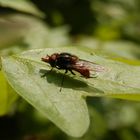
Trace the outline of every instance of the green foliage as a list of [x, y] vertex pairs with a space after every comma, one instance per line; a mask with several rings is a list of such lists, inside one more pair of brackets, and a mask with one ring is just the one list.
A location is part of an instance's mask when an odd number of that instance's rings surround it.
[[8, 8], [6, 7], [10, 8], [23, 12], [32, 14], [38, 16], [42, 17], [44, 14], [37, 9], [34, 4], [27, 0], [0, 0], [0, 6], [4, 7]]
[[[23, 58], [19, 56], [16, 57], [11, 58], [13, 59], [4, 59], [3, 62], [3, 68], [6, 73], [6, 76], [8, 80], [16, 91], [30, 103], [41, 112], [43, 113], [58, 126], [63, 130], [70, 135], [77, 137], [83, 135], [83, 133], [87, 130], [89, 123], [88, 113], [85, 101], [84, 100], [77, 92], [71, 89], [64, 89], [63, 87], [63, 91], [61, 94], [59, 91], [60, 86], [56, 86], [58, 85], [60, 81], [61, 75], [58, 75], [55, 73], [49, 77], [50, 82], [47, 82], [45, 78], [41, 78], [40, 71], [41, 69], [45, 69], [45, 65], [43, 64], [44, 65], [39, 64], [40, 60], [40, 58], [39, 57], [39, 62], [34, 62], [28, 58]], [[68, 82], [72, 82], [73, 81], [76, 85], [76, 83], [77, 82], [72, 79]], [[82, 82], [78, 82], [79, 87]], [[54, 85], [50, 83], [54, 81]], [[39, 53], [37, 52], [36, 51], [35, 55]], [[43, 49], [42, 52], [44, 52]], [[79, 111], [76, 110], [78, 109]]]
[[8, 111], [9, 113], [9, 109], [10, 109], [12, 104], [14, 103], [18, 96], [17, 95], [13, 89], [11, 88], [7, 82], [7, 81], [4, 76], [1, 70], [0, 73], [0, 84], [1, 82], [0, 87], [1, 90], [0, 95], [0, 116], [5, 115]]
[[[106, 1], [98, 1], [100, 0], [89, 1], [85, 0], [79, 1], [72, 0], [68, 1], [63, 0], [59, 1], [50, 1], [24, 0], [0, 0], [0, 55], [2, 58], [2, 65], [0, 59], [0, 68], [3, 68], [0, 72], [0, 131], [0, 139], [26, 139], [24, 140], [35, 139], [41, 140], [52, 139], [71, 140], [76, 138], [68, 137], [65, 133], [72, 136], [77, 137], [84, 135], [80, 140], [110, 140], [115, 138], [119, 140], [135, 140], [140, 139], [139, 131], [140, 125], [139, 121], [140, 109], [139, 105], [140, 95], [140, 71], [140, 47], [139, 49], [140, 37], [139, 27], [140, 21], [140, 15], [139, 0], [131, 1], [110, 0]], [[78, 55], [80, 58], [94, 62], [106, 68], [106, 71], [99, 73], [96, 78], [85, 79], [77, 73], [75, 77], [69, 73], [65, 76], [64, 83], [62, 87], [62, 92], [59, 92], [61, 86], [61, 82], [64, 71], [60, 71], [55, 69], [52, 72], [40, 77], [52, 68], [40, 60], [41, 57], [54, 52], [61, 52], [63, 51]], [[64, 134], [48, 120], [50, 120], [65, 132]], [[87, 109], [86, 100], [89, 108], [89, 114]], [[90, 127], [89, 124], [89, 115], [90, 113]], [[73, 48], [64, 46], [73, 46]], [[89, 126], [88, 132], [86, 131]], [[18, 98], [19, 96], [24, 98]], [[114, 98], [120, 98], [117, 100]], [[11, 128], [11, 122], [13, 127]]]
[[21, 96], [36, 108], [47, 116], [47, 117], [64, 131], [70, 135], [75, 136], [81, 136], [87, 130], [89, 123], [88, 113], [87, 109], [86, 104], [83, 97], [90, 96], [106, 96], [126, 99], [135, 100], [140, 100], [140, 91], [139, 87], [140, 81], [140, 66], [133, 66], [122, 63], [104, 58], [96, 55], [91, 55], [85, 52], [77, 50], [75, 45], [74, 49], [70, 47], [61, 48], [61, 52], [75, 52], [80, 58], [85, 59], [89, 61], [97, 63], [105, 67], [105, 71], [98, 74], [97, 78], [93, 78], [85, 79], [77, 76], [73, 77], [71, 75], [66, 76], [62, 91], [60, 93], [61, 81], [62, 73], [58, 71], [54, 71], [43, 78], [41, 76], [42, 72], [50, 69], [51, 67], [41, 62], [41, 58], [47, 54], [51, 54], [55, 52], [60, 52], [59, 48], [52, 49], [50, 48], [41, 50], [36, 50], [28, 51], [19, 55], [15, 55], [9, 58], [3, 58], [2, 61], [3, 70], [8, 80], [11, 85], [17, 92]]

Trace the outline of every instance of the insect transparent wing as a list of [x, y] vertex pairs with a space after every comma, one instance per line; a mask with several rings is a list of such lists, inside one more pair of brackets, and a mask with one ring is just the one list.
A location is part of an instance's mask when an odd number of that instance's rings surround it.
[[80, 69], [88, 69], [90, 71], [94, 71], [95, 73], [98, 72], [96, 73], [100, 72], [103, 72], [107, 70], [107, 68], [105, 68], [105, 67], [100, 65], [93, 62], [91, 62], [83, 60], [80, 59], [80, 60], [75, 63], [75, 67], [78, 67]]

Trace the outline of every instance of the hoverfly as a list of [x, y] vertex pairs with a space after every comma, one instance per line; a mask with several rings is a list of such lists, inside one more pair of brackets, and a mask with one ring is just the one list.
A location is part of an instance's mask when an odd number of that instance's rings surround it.
[[[53, 53], [53, 54], [49, 56], [49, 55], [46, 56], [41, 58], [41, 60], [45, 62], [50, 64], [52, 68], [56, 68], [60, 70], [65, 70], [65, 71], [64, 75], [69, 71], [72, 72], [70, 73], [74, 75], [76, 74], [72, 71], [77, 71], [79, 73], [84, 77], [87, 78], [91, 78], [91, 72], [92, 70], [95, 74], [96, 73], [100, 72], [105, 71], [105, 68], [102, 66], [95, 63], [80, 59], [75, 55], [69, 53], [63, 52], [65, 53]], [[64, 76], [63, 77], [62, 81], [61, 86], [62, 87], [64, 79]], [[61, 89], [60, 87], [60, 92], [61, 90]]]

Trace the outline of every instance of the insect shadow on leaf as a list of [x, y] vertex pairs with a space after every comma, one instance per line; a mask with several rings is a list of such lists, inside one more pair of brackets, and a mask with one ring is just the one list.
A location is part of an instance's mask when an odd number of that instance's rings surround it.
[[[83, 91], [88, 92], [102, 93], [104, 92], [100, 90], [96, 88], [95, 88], [92, 86], [88, 85], [85, 81], [81, 81], [82, 79], [81, 80], [77, 79], [75, 78], [77, 77], [72, 77], [72, 76], [57, 72], [56, 70], [53, 70], [53, 67], [51, 70], [41, 69], [40, 70], [41, 78], [44, 78], [45, 77], [48, 83], [52, 83], [60, 87], [60, 91], [59, 89], [60, 93], [62, 90], [62, 88], [71, 88], [71, 89]], [[63, 80], [64, 82], [61, 81]], [[63, 78], [65, 79], [62, 79]]]
[[[64, 74], [62, 73], [55, 72], [57, 71], [52, 69], [50, 70], [40, 69], [41, 76], [42, 78], [45, 77], [47, 81], [47, 82], [52, 83], [53, 83], [58, 86], [60, 86], [60, 93], [62, 89], [62, 87], [67, 88], [71, 88], [75, 89], [87, 87], [88, 86], [87, 83], [86, 83], [83, 81], [77, 80], [79, 79], [74, 79], [74, 78], [68, 75], [67, 76], [65, 71]], [[61, 78], [61, 82], [60, 80]]]

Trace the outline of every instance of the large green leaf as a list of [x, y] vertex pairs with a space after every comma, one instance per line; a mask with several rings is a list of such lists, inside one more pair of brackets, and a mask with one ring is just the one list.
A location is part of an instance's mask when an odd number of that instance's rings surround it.
[[[63, 87], [62, 92], [59, 91], [60, 87], [61, 79], [62, 74], [61, 74], [54, 72], [48, 77], [50, 79], [42, 78], [41, 75], [40, 71], [44, 69], [47, 69], [46, 64], [43, 64], [40, 60], [40, 55], [38, 61], [25, 58], [21, 56], [13, 56], [13, 57], [5, 59], [2, 60], [3, 69], [9, 82], [10, 82], [13, 88], [24, 98], [36, 108], [41, 112], [45, 114], [48, 118], [58, 126], [64, 131], [70, 135], [77, 137], [78, 137], [84, 134], [87, 129], [89, 125], [89, 118], [86, 103], [83, 97], [82, 97], [80, 93], [79, 95], [77, 90], [73, 90], [69, 88], [68, 90], [64, 88]], [[80, 84], [87, 85], [83, 83], [77, 80], [77, 81], [71, 78], [68, 85], [68, 83], [66, 83], [68, 87], [71, 81], [73, 83], [80, 87]], [[46, 54], [45, 53], [41, 55], [41, 56]], [[44, 52], [43, 49], [42, 52]], [[37, 52], [36, 51], [35, 56]]]
[[[16, 91], [31, 104], [37, 109], [43, 113], [53, 122], [64, 131], [68, 134], [77, 137], [83, 135], [87, 129], [89, 124], [89, 120], [87, 108], [84, 97], [89, 96], [105, 96], [119, 98], [129, 99], [136, 100], [140, 100], [140, 66], [133, 66], [122, 63], [104, 58], [96, 55], [92, 55], [92, 51], [91, 53], [80, 51], [75, 48], [71, 47], [59, 48], [51, 48], [35, 50], [25, 52], [19, 55], [15, 55], [9, 58], [2, 58], [2, 64], [3, 70], [9, 82]], [[46, 56], [46, 54], [51, 54], [55, 52], [67, 52], [75, 54], [81, 58], [101, 65], [105, 67], [105, 71], [98, 73], [97, 78], [92, 78], [86, 79], [78, 75], [74, 76], [68, 73], [65, 77], [61, 93], [60, 90], [62, 78], [64, 71], [54, 70], [43, 77], [41, 75], [48, 70], [52, 68], [47, 64], [41, 61], [41, 57]]]

